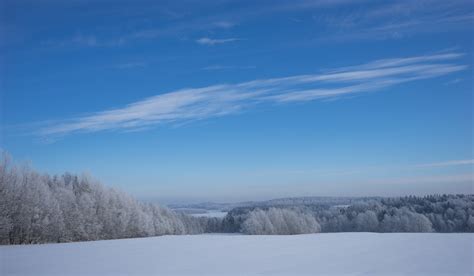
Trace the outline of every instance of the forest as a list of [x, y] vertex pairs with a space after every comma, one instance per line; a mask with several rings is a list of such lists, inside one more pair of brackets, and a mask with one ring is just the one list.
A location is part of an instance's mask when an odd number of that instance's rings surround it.
[[8, 156], [4, 155], [0, 164], [0, 244], [22, 244], [64, 242], [127, 238], [167, 235], [192, 234], [207, 232], [206, 223], [214, 221], [203, 218], [197, 218], [174, 212], [167, 208], [154, 204], [141, 202], [118, 190], [106, 187], [86, 175], [75, 175], [68, 173], [58, 176], [51, 176], [47, 174], [41, 174], [26, 165], [20, 166], [13, 164]]
[[107, 187], [87, 175], [78, 175], [67, 173], [60, 175], [51, 175], [37, 172], [29, 166], [14, 164], [8, 156], [4, 154], [0, 162], [0, 244], [17, 244], [52, 243], [173, 235], [227, 232], [260, 235], [297, 234], [327, 232], [474, 232], [474, 195], [432, 195], [421, 197], [412, 196], [393, 198], [297, 198], [266, 201], [262, 204], [249, 202], [247, 206], [235, 207], [222, 219], [218, 218], [195, 217], [169, 209], [154, 203], [142, 202], [119, 190]]
[[[226, 232], [240, 232], [248, 234], [295, 234], [321, 232], [441, 232], [445, 233], [458, 232], [474, 232], [474, 195], [464, 195], [430, 195], [421, 197], [413, 196], [391, 198], [363, 199], [351, 205], [331, 205], [314, 203], [302, 205], [290, 205], [266, 207], [242, 207], [231, 210], [225, 218], [222, 224]], [[292, 227], [297, 220], [299, 227]], [[313, 218], [316, 222], [316, 226], [314, 226]]]

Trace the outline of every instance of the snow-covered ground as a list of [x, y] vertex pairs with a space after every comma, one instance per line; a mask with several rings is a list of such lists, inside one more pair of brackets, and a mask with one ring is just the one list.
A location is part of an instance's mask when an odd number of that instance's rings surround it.
[[339, 233], [335, 234], [315, 234], [288, 236], [203, 235], [185, 236], [168, 236], [149, 238], [60, 244], [16, 246], [0, 246], [0, 275], [322, 275], [400, 275], [473, 275], [473, 234], [413, 234]]

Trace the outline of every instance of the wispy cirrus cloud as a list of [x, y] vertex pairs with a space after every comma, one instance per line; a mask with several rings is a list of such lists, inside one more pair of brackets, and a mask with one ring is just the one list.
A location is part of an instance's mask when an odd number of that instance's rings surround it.
[[217, 21], [213, 23], [213, 26], [220, 28], [226, 29], [231, 28], [237, 25], [235, 24], [237, 23], [229, 21], [221, 20], [222, 21]]
[[[272, 1], [272, 5], [256, 2], [238, 9], [222, 8], [231, 5], [233, 1], [201, 3], [191, 3], [183, 6], [151, 5], [131, 7], [117, 7], [118, 12], [109, 7], [95, 11], [96, 15], [114, 19], [101, 23], [98, 29], [84, 29], [81, 34], [71, 34], [42, 41], [42, 45], [61, 47], [115, 47], [145, 41], [173, 37], [177, 38], [203, 36], [203, 32], [217, 34], [221, 31], [228, 31], [237, 26], [250, 24], [259, 18], [270, 18], [286, 14], [292, 21], [307, 25], [317, 24], [312, 29], [320, 30], [317, 40], [330, 41], [342, 41], [364, 39], [395, 39], [422, 33], [434, 33], [470, 29], [474, 21], [474, 6], [470, 0], [446, 1], [439, 0], [395, 1], [311, 0], [299, 0], [295, 1]], [[209, 39], [204, 45], [217, 45], [221, 39]], [[156, 23], [151, 23], [158, 13], [163, 20]], [[366, 5], [362, 10], [361, 3]], [[86, 2], [80, 5], [87, 6]]]
[[[448, 169], [454, 167], [467, 167], [474, 165], [474, 159], [463, 159], [461, 160], [446, 160], [429, 163], [396, 165], [390, 164], [386, 165], [382, 165], [355, 167], [331, 169], [325, 169], [317, 168], [311, 169], [305, 168], [307, 169], [296, 168], [288, 170], [284, 170], [280, 169], [276, 170], [253, 171], [252, 174], [264, 174], [273, 175], [277, 173], [280, 174], [309, 174], [317, 176], [330, 176], [353, 175], [365, 175], [377, 172], [389, 173], [392, 172], [411, 172], [415, 171], [420, 172], [429, 172], [435, 169], [439, 173], [443, 169]], [[474, 172], [471, 170], [471, 176]]]
[[131, 62], [121, 63], [114, 66], [115, 68], [120, 69], [127, 69], [138, 68], [142, 68], [147, 66], [147, 63], [143, 61], [138, 61], [134, 62]]
[[201, 68], [202, 70], [215, 71], [219, 70], [236, 69], [254, 69], [257, 67], [252, 65], [244, 66], [239, 66], [221, 65], [211, 65]]
[[419, 0], [417, 1], [397, 1], [393, 2], [389, 1], [374, 1], [370, 8], [362, 10], [356, 9], [348, 9], [341, 12], [327, 13], [317, 13], [312, 17], [316, 23], [326, 27], [330, 30], [331, 34], [324, 36], [324, 40], [336, 40], [371, 39], [397, 39], [423, 33], [429, 33], [448, 32], [454, 30], [467, 29], [474, 21], [474, 7], [471, 1], [463, 1]]
[[464, 174], [442, 175], [437, 175], [419, 176], [399, 178], [379, 179], [374, 179], [367, 182], [379, 185], [388, 185], [409, 184], [425, 184], [448, 183], [452, 183], [450, 184], [461, 182], [469, 183], [473, 183], [474, 175], [469, 173], [462, 173]]
[[339, 98], [345, 96], [374, 91], [404, 83], [433, 78], [464, 70], [468, 66], [458, 63], [462, 53], [443, 53], [429, 55], [392, 59], [377, 60], [357, 66], [339, 68], [320, 74], [312, 74], [266, 79], [259, 79], [251, 81], [233, 84], [221, 84], [198, 88], [186, 88], [158, 95], [132, 103], [122, 108], [111, 109], [52, 123], [48, 123], [39, 128], [36, 133], [42, 136], [60, 136], [74, 133], [110, 130], [118, 130], [127, 131], [151, 127], [162, 124], [204, 119], [232, 114], [266, 103], [280, 103], [303, 102], [324, 99]]
[[221, 44], [238, 41], [242, 39], [236, 38], [229, 38], [219, 39], [204, 37], [196, 40], [197, 43], [203, 45], [209, 45], [213, 46], [214, 45]]
[[440, 162], [432, 163], [419, 164], [414, 166], [414, 167], [421, 168], [425, 168], [444, 167], [459, 166], [470, 165], [474, 165], [474, 159], [467, 159], [463, 160], [452, 160]]

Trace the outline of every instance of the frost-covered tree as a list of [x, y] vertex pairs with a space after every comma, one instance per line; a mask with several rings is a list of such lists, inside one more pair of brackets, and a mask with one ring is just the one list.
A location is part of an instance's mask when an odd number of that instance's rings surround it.
[[[0, 244], [9, 244], [81, 241], [91, 240], [141, 237], [172, 234], [188, 234], [202, 233], [208, 231], [209, 220], [205, 218], [195, 218], [176, 213], [168, 209], [155, 204], [143, 203], [122, 192], [104, 186], [85, 175], [79, 176], [67, 173], [60, 176], [41, 175], [28, 166], [13, 166], [5, 154], [0, 162]], [[220, 223], [213, 220], [214, 229], [220, 229]]]
[[287, 234], [291, 234], [316, 233], [321, 231], [321, 227], [314, 217], [310, 214], [302, 213], [287, 209], [271, 208], [265, 211], [258, 209], [251, 212], [248, 218], [244, 222], [242, 226], [242, 232], [247, 234], [258, 235]]
[[386, 214], [382, 222], [382, 231], [385, 232], [433, 232], [432, 223], [428, 220], [426, 216], [412, 212], [408, 208], [404, 207], [403, 208], [394, 210], [392, 215]]
[[355, 226], [355, 230], [359, 232], [375, 232], [379, 231], [379, 222], [376, 213], [373, 211], [369, 210], [362, 213], [360, 213], [356, 216], [354, 220]]
[[243, 222], [242, 229], [243, 233], [254, 235], [262, 234], [266, 234], [270, 235], [272, 234], [276, 234], [276, 231], [269, 217], [265, 211], [258, 209], [250, 213], [249, 217]]
[[[257, 233], [288, 233], [292, 231], [288, 228], [296, 223], [284, 224], [279, 213], [270, 215], [271, 202], [284, 203], [273, 208], [288, 210], [298, 213], [311, 214], [321, 226], [321, 232], [352, 232], [356, 231], [387, 232], [474, 232], [474, 195], [430, 195], [423, 197], [412, 196], [393, 198], [363, 198], [358, 201], [352, 198], [353, 205], [328, 205], [325, 199], [323, 204], [317, 203], [316, 198], [297, 200], [286, 199], [266, 202], [264, 206], [237, 207], [229, 212], [222, 222], [222, 229], [232, 232]], [[271, 222], [271, 227], [265, 226], [267, 219]], [[259, 208], [263, 211], [264, 215], [255, 211]], [[300, 202], [309, 202], [309, 204], [299, 205]], [[292, 221], [292, 216], [287, 216], [288, 220]], [[298, 205], [290, 205], [295, 201]], [[338, 202], [331, 198], [331, 202]]]
[[9, 239], [9, 235], [13, 227], [13, 223], [11, 219], [12, 211], [10, 206], [13, 204], [13, 198], [12, 183], [16, 182], [15, 175], [10, 171], [9, 167], [10, 163], [10, 159], [7, 155], [3, 155], [0, 161], [0, 243], [6, 243]]

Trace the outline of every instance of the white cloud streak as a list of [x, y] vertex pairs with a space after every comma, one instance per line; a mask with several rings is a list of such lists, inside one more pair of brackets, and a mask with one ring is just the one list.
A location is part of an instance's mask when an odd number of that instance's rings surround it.
[[129, 131], [147, 128], [162, 124], [174, 122], [180, 123], [232, 114], [261, 104], [303, 102], [321, 99], [339, 98], [346, 95], [357, 94], [374, 91], [394, 86], [398, 84], [437, 77], [464, 70], [468, 66], [460, 64], [457, 60], [463, 54], [455, 53], [437, 54], [405, 58], [379, 60], [362, 65], [336, 69], [326, 73], [318, 74], [301, 75], [279, 78], [263, 79], [233, 84], [222, 84], [199, 88], [187, 88], [158, 95], [132, 103], [122, 108], [107, 110], [58, 122], [46, 124], [35, 132], [42, 136], [60, 136], [74, 133], [113, 130]]
[[317, 13], [313, 18], [317, 23], [327, 27], [330, 31], [327, 36], [322, 36], [324, 40], [330, 40], [343, 41], [357, 39], [397, 39], [421, 33], [430, 33], [449, 32], [455, 30], [467, 29], [472, 25], [474, 18], [474, 12], [472, 2], [463, 0], [455, 1], [429, 0], [418, 0], [416, 1], [374, 1], [373, 5], [364, 10], [356, 9], [350, 9], [336, 13]]
[[236, 24], [234, 22], [226, 21], [216, 21], [218, 22], [214, 22], [213, 24], [215, 27], [222, 28], [226, 29], [234, 27]]
[[442, 162], [432, 163], [423, 164], [415, 165], [415, 167], [423, 168], [442, 167], [462, 166], [465, 165], [474, 165], [474, 159], [468, 159], [466, 160], [451, 160]]
[[221, 44], [238, 41], [242, 39], [235, 38], [217, 39], [207, 38], [209, 37], [204, 37], [196, 40], [197, 43], [203, 45], [208, 45], [212, 46], [214, 45]]
[[238, 66], [220, 65], [211, 65], [209, 66], [203, 67], [202, 70], [207, 70], [214, 71], [219, 70], [236, 69], [256, 69], [256, 66], [249, 65], [247, 66]]
[[407, 177], [403, 178], [381, 179], [376, 179], [366, 182], [378, 185], [390, 185], [409, 184], [413, 185], [424, 184], [448, 183], [451, 184], [461, 182], [466, 182], [468, 183], [473, 182], [474, 178], [473, 174], [465, 173], [467, 174], [443, 175], [437, 175], [419, 176]]

